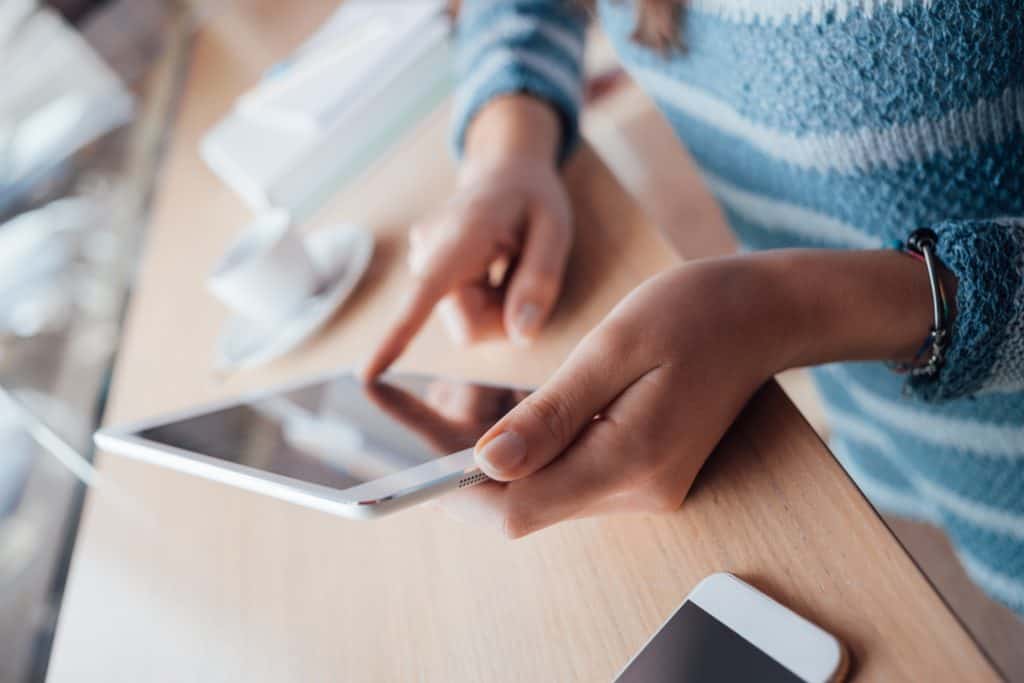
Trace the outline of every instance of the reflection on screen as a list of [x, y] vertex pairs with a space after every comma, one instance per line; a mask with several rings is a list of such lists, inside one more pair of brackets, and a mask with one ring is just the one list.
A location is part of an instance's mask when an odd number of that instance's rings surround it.
[[717, 681], [756, 681], [760, 683], [800, 683], [800, 679], [766, 654], [727, 627], [694, 603], [687, 601], [619, 677], [616, 683], [683, 683]]
[[150, 441], [296, 479], [342, 490], [471, 447], [483, 433], [527, 394], [520, 390], [411, 375], [394, 375], [367, 387], [351, 375], [347, 374], [280, 393], [141, 431], [139, 436]]

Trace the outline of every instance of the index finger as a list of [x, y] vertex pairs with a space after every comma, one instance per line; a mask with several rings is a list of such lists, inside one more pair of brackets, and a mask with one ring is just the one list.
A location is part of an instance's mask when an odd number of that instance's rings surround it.
[[402, 303], [400, 313], [360, 373], [364, 381], [372, 381], [396, 360], [427, 320], [436, 304], [453, 290], [485, 276], [488, 268], [497, 255], [497, 248], [490, 238], [490, 233], [474, 220], [444, 217], [433, 224], [437, 229], [418, 247], [419, 256], [414, 270], [418, 275], [412, 290]]
[[360, 372], [361, 377], [365, 383], [372, 381], [391, 365], [401, 354], [427, 320], [436, 304], [447, 293], [448, 285], [446, 274], [440, 270], [434, 270], [421, 279], [403, 303], [400, 314]]

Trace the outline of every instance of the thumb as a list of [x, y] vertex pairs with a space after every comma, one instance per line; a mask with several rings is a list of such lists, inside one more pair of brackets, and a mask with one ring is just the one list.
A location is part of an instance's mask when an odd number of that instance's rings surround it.
[[486, 433], [477, 443], [475, 451], [477, 464], [490, 478], [501, 481], [511, 481], [528, 476], [545, 466], [570, 446], [577, 436], [605, 406], [609, 405], [622, 390], [630, 384], [629, 372], [621, 355], [612, 352], [599, 336], [594, 340], [586, 339], [550, 381], [526, 398]]

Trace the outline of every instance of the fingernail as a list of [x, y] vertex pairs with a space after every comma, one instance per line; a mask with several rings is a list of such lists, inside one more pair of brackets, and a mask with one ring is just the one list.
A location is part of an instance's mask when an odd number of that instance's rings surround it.
[[481, 460], [492, 469], [499, 473], [510, 473], [526, 459], [526, 442], [517, 432], [504, 432], [487, 442], [476, 454], [477, 458]]
[[530, 303], [525, 303], [520, 308], [515, 318], [513, 329], [513, 341], [520, 345], [526, 345], [530, 343], [532, 335], [539, 320], [540, 309], [536, 304]]

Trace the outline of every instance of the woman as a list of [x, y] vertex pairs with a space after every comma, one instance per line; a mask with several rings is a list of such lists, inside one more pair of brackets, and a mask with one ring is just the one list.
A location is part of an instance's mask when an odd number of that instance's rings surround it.
[[[694, 0], [685, 6], [671, 0], [598, 1], [595, 12], [631, 74], [652, 96], [688, 147], [744, 245], [760, 251], [690, 263], [653, 278], [632, 292], [582, 342], [553, 378], [488, 432], [477, 444], [479, 466], [496, 481], [472, 492], [475, 510], [515, 538], [568, 518], [620, 510], [673, 510], [680, 505], [703, 462], [755, 389], [783, 368], [813, 365], [831, 418], [834, 450], [879, 508], [936, 522], [948, 532], [970, 576], [994, 597], [1024, 614], [1024, 218], [1024, 46], [1024, 13], [1016, 0]], [[567, 0], [466, 0], [460, 13], [459, 44], [462, 84], [456, 101], [455, 144], [461, 159], [457, 194], [440, 214], [412, 228], [411, 265], [420, 280], [397, 324], [365, 368], [371, 378], [391, 363], [438, 303], [453, 336], [464, 343], [504, 334], [521, 344], [536, 337], [556, 302], [571, 241], [586, 238], [584, 225], [575, 232], [559, 167], [577, 145], [585, 9]], [[487, 269], [502, 254], [517, 264], [503, 288], [489, 287]]]

